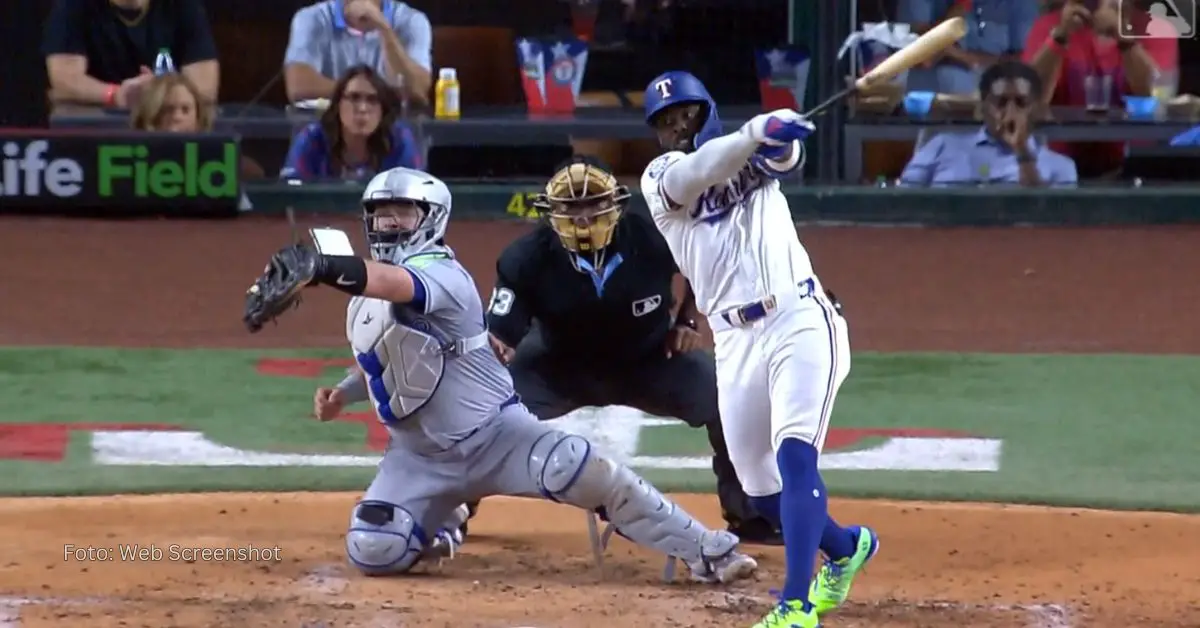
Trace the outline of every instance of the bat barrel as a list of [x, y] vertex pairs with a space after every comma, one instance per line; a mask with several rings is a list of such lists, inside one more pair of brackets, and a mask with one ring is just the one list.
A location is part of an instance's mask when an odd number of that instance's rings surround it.
[[931, 58], [964, 37], [967, 31], [967, 26], [964, 18], [956, 17], [945, 21], [919, 37], [907, 46], [895, 52], [874, 68], [856, 80], [852, 86], [841, 90], [805, 113], [806, 117], [813, 118], [821, 115], [834, 105], [859, 90], [890, 80], [901, 73]]
[[889, 80], [909, 69], [932, 58], [964, 37], [967, 31], [966, 21], [959, 16], [945, 21], [923, 34], [910, 44], [892, 54], [855, 82], [858, 87], [863, 88]]

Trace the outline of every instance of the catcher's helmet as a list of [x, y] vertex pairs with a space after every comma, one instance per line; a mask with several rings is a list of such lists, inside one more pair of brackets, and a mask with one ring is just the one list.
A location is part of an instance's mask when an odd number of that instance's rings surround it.
[[678, 105], [699, 103], [702, 107], [700, 115], [705, 120], [692, 139], [692, 146], [696, 148], [722, 134], [722, 128], [715, 102], [701, 81], [692, 74], [681, 71], [671, 71], [662, 74], [650, 81], [644, 93], [645, 119], [648, 124], [653, 124], [654, 119], [666, 109]]
[[535, 198], [534, 206], [544, 213], [563, 246], [571, 253], [571, 260], [578, 271], [580, 257], [587, 255], [593, 270], [603, 267], [606, 247], [611, 243], [617, 223], [630, 196], [629, 188], [619, 184], [608, 168], [597, 159], [584, 156], [575, 156], [557, 169], [547, 184], [544, 191]]
[[[451, 209], [451, 194], [445, 183], [428, 173], [403, 167], [399, 167], [382, 172], [371, 179], [362, 195], [363, 217], [366, 234], [372, 257], [378, 261], [400, 264], [405, 259], [440, 243], [445, 236]], [[423, 211], [421, 217], [413, 229], [403, 229], [390, 226], [377, 226], [376, 210], [383, 205], [415, 205]]]

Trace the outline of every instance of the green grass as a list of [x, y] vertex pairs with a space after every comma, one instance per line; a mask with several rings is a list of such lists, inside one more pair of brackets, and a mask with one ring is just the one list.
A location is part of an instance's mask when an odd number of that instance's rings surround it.
[[1097, 356], [900, 355], [858, 354], [851, 374], [839, 397], [834, 424], [861, 427], [950, 427], [1005, 440], [1000, 474], [949, 474], [944, 480], [917, 474], [890, 474], [881, 481], [843, 472], [832, 472], [829, 480], [837, 489], [875, 497], [881, 490], [909, 496], [976, 499], [1141, 508], [1165, 507], [1200, 511], [1200, 474], [1195, 473], [1194, 443], [1200, 438], [1200, 423], [1194, 420], [1199, 399], [1194, 382], [1200, 381], [1200, 357]]
[[[960, 473], [829, 471], [825, 478], [834, 494], [915, 498], [980, 500], [1200, 511], [1200, 487], [1193, 450], [1200, 439], [1195, 382], [1200, 381], [1200, 357], [1044, 356], [858, 353], [834, 414], [834, 428], [947, 428], [1004, 440], [1002, 466], [999, 473]], [[363, 452], [367, 429], [354, 423], [321, 424], [309, 418], [314, 379], [263, 377], [254, 368], [260, 356], [344, 357], [344, 352], [0, 348], [0, 379], [7, 394], [0, 396], [0, 418], [6, 422], [166, 422], [205, 432], [212, 440], [249, 449], [283, 451]], [[5, 493], [60, 494], [185, 490], [312, 489], [361, 489], [371, 478], [372, 469], [260, 469], [99, 467], [90, 463], [88, 435], [80, 432], [72, 437], [69, 460], [60, 464], [0, 461]], [[643, 455], [702, 455], [708, 444], [703, 431], [681, 427], [643, 428], [640, 442]], [[710, 489], [713, 483], [708, 471], [650, 471], [647, 476], [671, 489]], [[322, 381], [337, 381], [339, 370], [326, 371]]]

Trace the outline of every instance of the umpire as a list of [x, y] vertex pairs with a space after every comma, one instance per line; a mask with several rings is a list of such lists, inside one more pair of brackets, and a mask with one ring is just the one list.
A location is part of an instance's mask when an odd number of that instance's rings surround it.
[[713, 462], [723, 514], [729, 529], [747, 543], [781, 544], [781, 534], [765, 519], [755, 514], [735, 475], [720, 424], [713, 355], [696, 350], [702, 337], [696, 332], [694, 296], [689, 287], [677, 314], [673, 314], [672, 282], [678, 270], [668, 246], [647, 214], [625, 209], [631, 194], [598, 159], [577, 156], [560, 166], [534, 204], [548, 220], [504, 249], [497, 263], [497, 280], [486, 316], [494, 350], [510, 368], [517, 393], [528, 408], [542, 420], [554, 419], [584, 406], [628, 405], [653, 415], [678, 418], [690, 426], [705, 428], [714, 453]]

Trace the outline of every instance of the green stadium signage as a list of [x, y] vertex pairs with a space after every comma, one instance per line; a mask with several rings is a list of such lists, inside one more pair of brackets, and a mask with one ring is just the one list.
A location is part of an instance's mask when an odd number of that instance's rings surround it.
[[68, 213], [81, 212], [115, 215], [153, 213], [169, 215], [236, 214], [240, 191], [240, 144], [234, 136], [117, 132], [86, 132], [64, 133], [52, 131], [35, 135], [26, 132], [0, 133], [0, 210], [28, 213]]
[[188, 198], [236, 198], [238, 194], [238, 179], [239, 157], [236, 142], [225, 142], [215, 148], [221, 152], [206, 157], [201, 155], [202, 145], [198, 142], [190, 141], [183, 144], [181, 156], [165, 154], [154, 156], [147, 145], [119, 144], [104, 144], [97, 149], [98, 195], [107, 198], [121, 198], [123, 186], [137, 198], [158, 198], [167, 199]]

